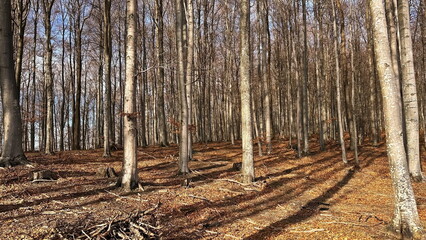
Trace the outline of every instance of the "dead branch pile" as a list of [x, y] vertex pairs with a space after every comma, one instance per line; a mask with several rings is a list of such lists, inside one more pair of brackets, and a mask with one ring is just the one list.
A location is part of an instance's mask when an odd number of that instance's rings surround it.
[[159, 205], [145, 211], [138, 211], [130, 214], [126, 217], [118, 220], [114, 218], [108, 222], [92, 226], [82, 230], [74, 229], [74, 233], [63, 233], [57, 234], [63, 239], [89, 239], [104, 240], [115, 239], [119, 240], [124, 239], [147, 240], [154, 240], [161, 239], [160, 226], [159, 228], [155, 215], [152, 213]]

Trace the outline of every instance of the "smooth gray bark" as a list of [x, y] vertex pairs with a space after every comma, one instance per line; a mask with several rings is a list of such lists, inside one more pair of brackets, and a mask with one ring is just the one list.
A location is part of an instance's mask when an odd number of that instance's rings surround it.
[[423, 233], [418, 214], [416, 202], [411, 184], [409, 175], [403, 136], [403, 124], [401, 104], [401, 96], [398, 90], [398, 81], [392, 67], [391, 51], [388, 38], [385, 13], [385, 9], [381, 0], [371, 0], [370, 5], [373, 27], [376, 65], [381, 86], [383, 103], [387, 149], [394, 192], [395, 204], [394, 213], [394, 217], [391, 225], [395, 231], [401, 234], [403, 238], [405, 237], [417, 239], [421, 239]]
[[1, 95], [3, 110], [3, 115], [4, 139], [2, 147], [2, 154], [0, 158], [0, 167], [9, 167], [28, 163], [24, 154], [22, 146], [22, 125], [19, 98], [19, 89], [15, 80], [13, 56], [13, 37], [11, 27], [11, 2], [8, 0], [1, 0], [0, 3], [2, 7], [0, 9], [0, 80]]
[[136, 41], [137, 33], [136, 35], [137, 23], [136, 25], [137, 17], [137, 0], [127, 0], [126, 21], [127, 25], [126, 48], [126, 75], [124, 99], [123, 124], [124, 129], [123, 130], [124, 155], [122, 172], [122, 176], [118, 184], [126, 191], [132, 190], [138, 187], [137, 156], [137, 124], [136, 101]]
[[419, 118], [418, 105], [417, 90], [415, 74], [411, 33], [410, 27], [409, 4], [407, 0], [397, 0], [400, 40], [401, 51], [400, 54], [402, 78], [402, 87], [406, 136], [406, 147], [408, 160], [409, 172], [414, 181], [422, 181], [424, 177], [421, 171], [419, 128]]
[[242, 181], [245, 183], [250, 183], [255, 180], [255, 176], [253, 155], [252, 132], [252, 125], [251, 100], [251, 88], [250, 84], [251, 80], [250, 69], [250, 0], [242, 0], [240, 4], [241, 8], [240, 29], [240, 39], [241, 43], [240, 56], [240, 80], [241, 108], [242, 139]]

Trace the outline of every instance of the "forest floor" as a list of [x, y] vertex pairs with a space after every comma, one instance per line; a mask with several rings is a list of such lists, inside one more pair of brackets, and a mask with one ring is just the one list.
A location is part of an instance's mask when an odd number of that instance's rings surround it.
[[[250, 185], [239, 184], [240, 173], [233, 169], [233, 163], [241, 162], [241, 149], [239, 144], [222, 143], [194, 144], [194, 161], [190, 161], [191, 175], [190, 188], [182, 187], [183, 177], [176, 175], [178, 150], [176, 146], [166, 147], [145, 147], [138, 150], [139, 177], [146, 191], [137, 191], [125, 194], [114, 187], [115, 178], [98, 177], [96, 173], [100, 167], [113, 167], [120, 172], [123, 151], [115, 151], [112, 158], [102, 158], [102, 149], [83, 151], [67, 151], [48, 156], [38, 153], [26, 153], [34, 167], [20, 166], [9, 169], [0, 169], [0, 239], [91, 239], [85, 234], [99, 226], [106, 226], [119, 219], [123, 219], [138, 211], [142, 212], [149, 209], [152, 215], [149, 227], [157, 234], [156, 239], [365, 239], [396, 239], [385, 229], [393, 214], [392, 189], [384, 142], [377, 147], [366, 144], [360, 147], [360, 169], [355, 171], [352, 164], [344, 165], [341, 160], [340, 146], [330, 143], [325, 152], [320, 152], [317, 145], [312, 146], [310, 156], [298, 159], [294, 150], [289, 149], [287, 141], [274, 141], [272, 155], [255, 158], [257, 183]], [[413, 183], [421, 220], [426, 227], [426, 183]], [[28, 180], [31, 172], [47, 169], [57, 172], [60, 177], [57, 181], [35, 182]], [[350, 150], [348, 156], [351, 164], [353, 156]], [[426, 157], [425, 151], [421, 157]]]

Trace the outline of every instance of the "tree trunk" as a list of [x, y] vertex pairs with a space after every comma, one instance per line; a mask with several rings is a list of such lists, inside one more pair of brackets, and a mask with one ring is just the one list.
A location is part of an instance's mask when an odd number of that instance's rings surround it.
[[187, 0], [186, 4], [187, 20], [187, 52], [186, 81], [186, 96], [188, 108], [188, 158], [192, 160], [192, 134], [193, 130], [192, 125], [192, 86], [193, 76], [194, 54], [194, 19], [193, 4], [193, 0]]
[[105, 157], [111, 157], [111, 152], [110, 148], [111, 144], [111, 117], [111, 64], [112, 52], [111, 48], [112, 43], [111, 30], [111, 0], [104, 0], [103, 33], [103, 41], [104, 75], [105, 84], [104, 103], [104, 126], [103, 135], [104, 139], [103, 144], [104, 148], [103, 155]]
[[46, 94], [47, 107], [46, 120], [46, 133], [45, 154], [53, 154], [54, 139], [53, 130], [53, 106], [54, 102], [53, 89], [53, 83], [52, 60], [52, 56], [51, 31], [51, 13], [54, 1], [55, 0], [42, 0], [43, 7], [43, 11], [44, 15], [43, 20], [44, 20], [45, 38], [44, 61], [44, 75]]
[[157, 95], [157, 103], [159, 134], [159, 141], [161, 146], [168, 146], [167, 129], [165, 112], [164, 93], [164, 82], [165, 78], [164, 73], [164, 58], [163, 35], [163, 0], [156, 0], [155, 2], [156, 6], [156, 10], [155, 14], [156, 20], [156, 34], [157, 38], [156, 39], [157, 43], [156, 52], [158, 64], [158, 72]]
[[242, 174], [244, 183], [250, 183], [255, 180], [255, 176], [253, 156], [252, 133], [252, 117], [250, 103], [251, 105], [251, 91], [250, 58], [250, 0], [242, 0], [241, 3], [240, 34], [241, 47], [240, 52], [240, 81], [241, 109], [242, 139]]
[[136, 30], [137, 26], [136, 22], [137, 18], [137, 0], [127, 0], [127, 8], [126, 12], [127, 24], [126, 61], [126, 80], [125, 85], [124, 108], [123, 116], [124, 120], [124, 154], [122, 174], [119, 184], [124, 190], [129, 191], [138, 187], [137, 158], [137, 124], [136, 101]]
[[397, 86], [398, 82], [393, 70], [386, 23], [385, 10], [382, 1], [370, 1], [370, 6], [373, 26], [376, 64], [382, 91], [383, 107], [384, 109], [387, 149], [390, 166], [391, 176], [394, 190], [395, 204], [394, 218], [392, 222], [393, 229], [404, 237], [419, 239], [422, 237], [422, 230], [417, 210], [416, 202], [410, 181], [405, 150], [404, 145], [402, 119], [401, 98]]
[[342, 159], [345, 164], [347, 163], [346, 150], [344, 138], [344, 129], [342, 115], [341, 91], [340, 69], [340, 65], [338, 49], [338, 43], [337, 38], [338, 40], [337, 29], [337, 18], [336, 13], [335, 4], [334, 0], [332, 2], [333, 19], [334, 45], [335, 64], [336, 66], [336, 87], [337, 109], [338, 114], [339, 136], [339, 140], [341, 145], [342, 155]]
[[4, 142], [2, 146], [2, 154], [0, 158], [0, 167], [8, 167], [27, 163], [27, 161], [22, 148], [22, 125], [19, 101], [19, 90], [15, 78], [13, 56], [13, 37], [11, 27], [11, 1], [7, 0], [2, 0], [0, 11], [0, 49], [2, 49], [0, 53], [0, 82], [3, 113]]
[[400, 38], [401, 48], [401, 55], [400, 53], [402, 72], [402, 83], [403, 97], [406, 137], [406, 147], [408, 160], [409, 172], [414, 181], [418, 182], [423, 180], [423, 176], [421, 171], [419, 133], [419, 118], [417, 93], [414, 64], [412, 43], [410, 27], [410, 20], [408, 0], [397, 0]]
[[176, 37], [177, 41], [178, 61], [178, 77], [179, 85], [180, 107], [180, 136], [179, 145], [179, 168], [178, 173], [184, 175], [189, 173], [188, 160], [189, 162], [188, 147], [188, 108], [186, 90], [185, 62], [184, 45], [184, 15], [184, 11], [183, 0], [176, 0]]

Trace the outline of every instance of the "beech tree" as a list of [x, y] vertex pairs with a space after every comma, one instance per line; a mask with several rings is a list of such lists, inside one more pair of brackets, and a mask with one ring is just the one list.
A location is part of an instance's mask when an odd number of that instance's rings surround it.
[[242, 0], [240, 4], [240, 39], [241, 43], [240, 52], [240, 84], [241, 106], [242, 150], [242, 179], [243, 183], [250, 183], [255, 180], [255, 176], [253, 155], [252, 134], [252, 124], [251, 101], [251, 93], [250, 54], [250, 0]]
[[46, 135], [45, 150], [45, 154], [53, 154], [54, 137], [53, 133], [53, 106], [54, 104], [53, 87], [52, 56], [53, 52], [51, 41], [51, 16], [54, 0], [43, 0], [42, 2], [44, 29], [45, 27], [45, 35], [44, 58], [44, 75], [46, 94], [47, 107], [46, 120], [46, 130], [45, 137]]
[[122, 113], [124, 129], [123, 128], [124, 138], [124, 147], [123, 160], [122, 175], [119, 179], [118, 185], [122, 187], [124, 190], [129, 191], [138, 187], [137, 156], [137, 124], [136, 101], [136, 48], [136, 37], [138, 9], [136, 0], [127, 0], [126, 21], [126, 80], [125, 85], [124, 108]]
[[186, 63], [184, 48], [184, 43], [186, 39], [186, 33], [184, 4], [183, 0], [176, 0], [176, 30], [177, 52], [178, 69], [177, 74], [179, 85], [180, 107], [180, 128], [179, 151], [179, 173], [184, 175], [189, 173], [188, 160], [189, 162], [188, 139], [188, 106], [186, 90], [186, 85], [187, 83], [185, 73], [185, 61]]
[[2, 7], [0, 9], [0, 79], [1, 95], [3, 110], [4, 141], [2, 147], [2, 153], [0, 159], [0, 167], [9, 167], [28, 163], [22, 147], [22, 125], [19, 98], [19, 89], [15, 77], [13, 55], [13, 38], [11, 26], [12, 22], [11, 17], [11, 0], [2, 0], [0, 3]]
[[156, 0], [155, 3], [156, 32], [156, 50], [157, 60], [158, 68], [157, 66], [158, 74], [157, 92], [158, 98], [157, 103], [158, 103], [157, 107], [158, 117], [159, 125], [158, 123], [159, 131], [159, 141], [162, 146], [168, 146], [167, 127], [166, 122], [164, 98], [164, 82], [165, 78], [164, 67], [164, 62], [163, 25], [163, 0]]
[[382, 1], [378, 0], [372, 0], [369, 4], [371, 10], [374, 39], [375, 59], [382, 92], [387, 148], [395, 200], [394, 215], [393, 220], [391, 225], [395, 231], [401, 234], [403, 238], [407, 237], [421, 240], [423, 231], [420, 222], [416, 202], [410, 180], [403, 136], [403, 123], [401, 103], [401, 96], [398, 90], [398, 80], [395, 75], [392, 65], [391, 51], [389, 43], [386, 22], [385, 9]]
[[104, 140], [103, 142], [104, 150], [103, 157], [111, 157], [110, 143], [111, 144], [111, 108], [111, 66], [112, 52], [111, 21], [111, 0], [104, 0], [103, 29], [103, 50], [104, 68], [103, 70], [105, 83], [104, 102]]
[[398, 0], [397, 3], [398, 9], [399, 31], [400, 35], [401, 51], [402, 89], [403, 95], [404, 113], [406, 128], [406, 138], [409, 172], [414, 181], [423, 181], [423, 176], [421, 170], [419, 132], [419, 118], [416, 79], [415, 74], [413, 52], [410, 24], [409, 5], [408, 0]]

